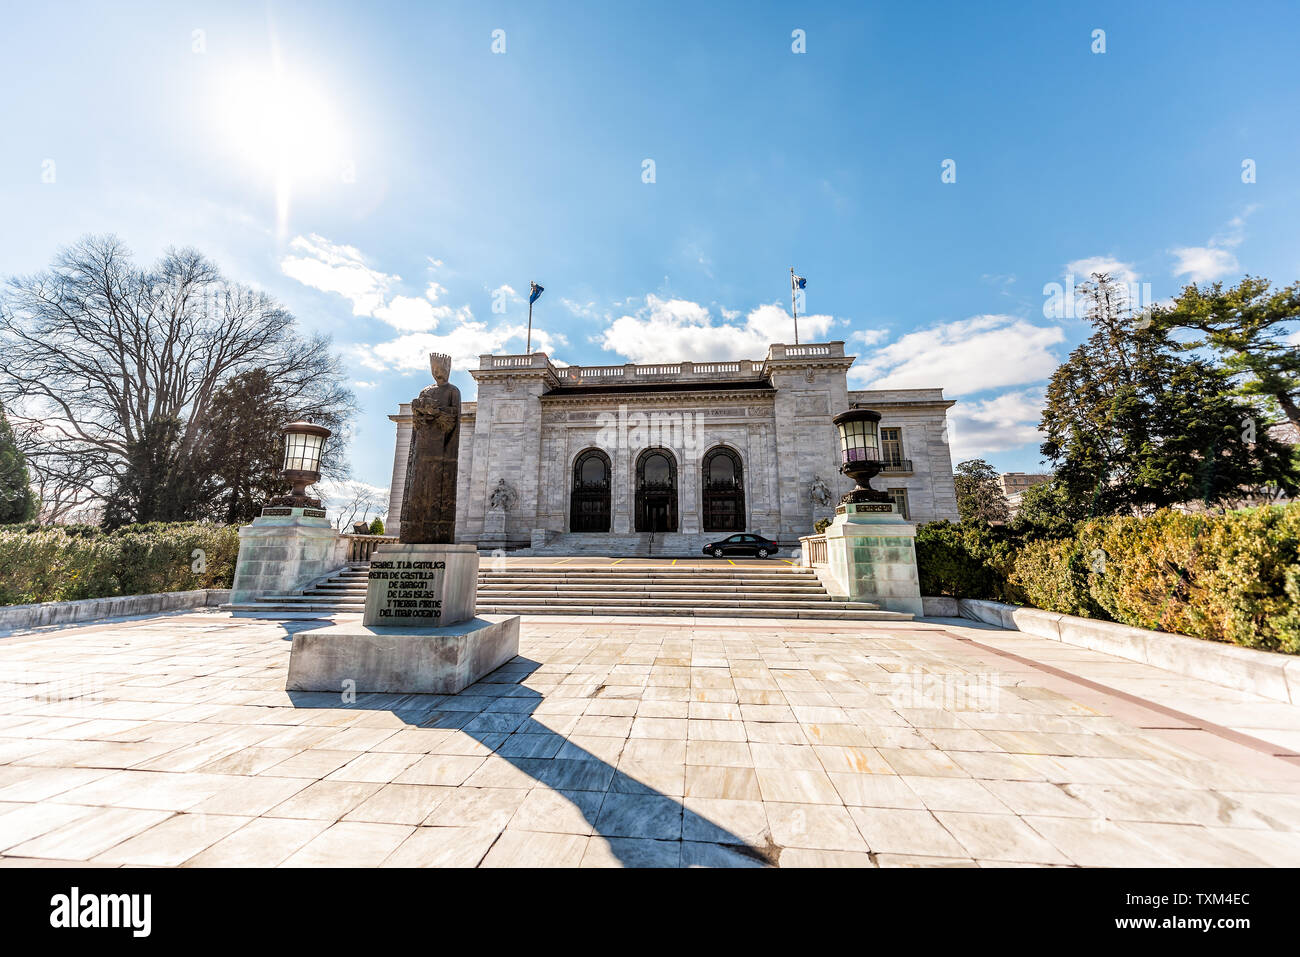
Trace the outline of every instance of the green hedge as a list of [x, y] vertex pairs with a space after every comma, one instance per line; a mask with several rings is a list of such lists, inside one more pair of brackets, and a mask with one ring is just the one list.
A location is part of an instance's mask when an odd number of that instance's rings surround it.
[[1300, 503], [1235, 511], [1221, 515], [1193, 515], [1164, 509], [1147, 518], [1115, 517], [1092, 519], [1079, 523], [1070, 537], [1053, 540], [1023, 541], [1006, 531], [940, 522], [918, 527], [917, 552], [923, 594], [1010, 601], [1060, 613], [1100, 619], [1291, 654], [1300, 653]]
[[60, 527], [0, 526], [0, 604], [19, 604], [213, 588], [231, 588], [239, 544], [237, 527], [197, 523], [183, 524], [150, 523], [123, 527], [111, 533], [80, 527], [68, 531]]

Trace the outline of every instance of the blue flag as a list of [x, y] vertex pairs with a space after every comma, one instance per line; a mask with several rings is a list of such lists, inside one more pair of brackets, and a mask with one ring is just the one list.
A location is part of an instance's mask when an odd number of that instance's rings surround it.
[[531, 288], [531, 292], [529, 300], [530, 304], [535, 303], [545, 289], [543, 287], [535, 282], [530, 282]]
[[795, 288], [800, 289], [806, 288], [806, 280], [804, 277], [792, 276]]

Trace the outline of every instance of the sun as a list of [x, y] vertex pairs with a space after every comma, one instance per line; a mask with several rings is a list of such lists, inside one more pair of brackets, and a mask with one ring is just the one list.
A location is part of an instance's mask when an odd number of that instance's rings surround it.
[[268, 69], [240, 69], [224, 76], [217, 92], [218, 129], [222, 147], [253, 175], [274, 190], [278, 228], [282, 235], [286, 229], [292, 199], [295, 194], [347, 181], [351, 167], [345, 131], [338, 106], [323, 85], [304, 73], [293, 72], [278, 62]]

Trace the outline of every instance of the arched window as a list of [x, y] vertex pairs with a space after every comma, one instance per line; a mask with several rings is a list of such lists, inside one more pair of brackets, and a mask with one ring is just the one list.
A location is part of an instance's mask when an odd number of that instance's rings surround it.
[[663, 449], [648, 449], [639, 456], [636, 465], [635, 514], [635, 530], [639, 532], [677, 532], [677, 465], [671, 453]]
[[742, 462], [738, 454], [729, 448], [719, 446], [709, 451], [704, 457], [702, 471], [703, 495], [703, 530], [711, 532], [728, 532], [743, 531], [745, 527], [745, 512]]
[[606, 532], [610, 531], [611, 471], [609, 457], [599, 449], [588, 449], [579, 455], [575, 462], [571, 495], [570, 528], [571, 532]]

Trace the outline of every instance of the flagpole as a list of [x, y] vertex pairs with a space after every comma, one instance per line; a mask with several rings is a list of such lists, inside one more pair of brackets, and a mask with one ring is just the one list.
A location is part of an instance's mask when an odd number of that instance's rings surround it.
[[533, 304], [531, 294], [530, 297], [528, 319], [528, 326], [526, 350], [526, 354], [531, 355], [531, 321]]
[[797, 310], [794, 271], [792, 266], [790, 270], [791, 278], [791, 290], [792, 312], [794, 323], [795, 345], [799, 344], [797, 317]]

